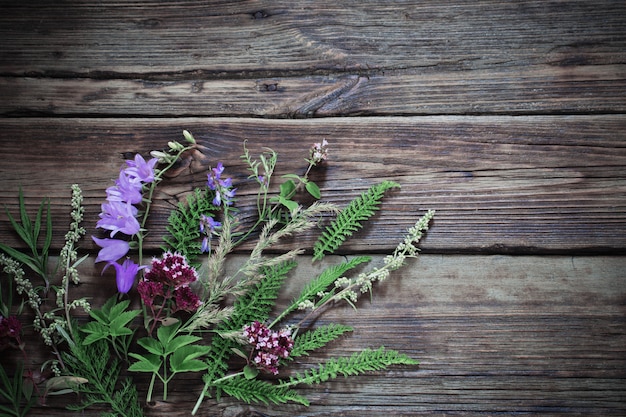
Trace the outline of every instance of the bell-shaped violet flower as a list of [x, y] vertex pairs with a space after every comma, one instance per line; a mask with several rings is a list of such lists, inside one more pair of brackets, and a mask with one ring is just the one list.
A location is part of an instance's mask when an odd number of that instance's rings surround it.
[[139, 271], [140, 270], [145, 268], [145, 266], [141, 266], [135, 263], [131, 259], [126, 259], [121, 265], [116, 262], [111, 262], [102, 270], [104, 271], [108, 266], [113, 265], [116, 270], [116, 281], [117, 287], [119, 292], [125, 294], [129, 292], [133, 285], [136, 277]]
[[129, 243], [123, 240], [106, 238], [102, 239], [92, 236], [92, 238], [97, 245], [101, 247], [95, 262], [115, 262], [123, 257], [128, 253], [129, 249]]
[[157, 158], [153, 158], [148, 161], [145, 160], [140, 154], [136, 154], [134, 160], [127, 160], [126, 162], [128, 166], [125, 170], [126, 174], [130, 177], [137, 180], [141, 181], [145, 183], [149, 183], [154, 182], [155, 176], [154, 168], [159, 160]]
[[113, 237], [118, 231], [130, 236], [137, 234], [140, 230], [140, 225], [135, 216], [138, 214], [138, 209], [128, 202], [110, 201], [109, 202], [101, 205], [102, 211], [100, 214], [100, 219], [97, 223], [96, 226], [103, 229], [111, 231], [111, 237]]
[[139, 204], [142, 200], [142, 183], [131, 178], [123, 169], [115, 183], [117, 185], [109, 187], [106, 191], [108, 201], [113, 201], [128, 202], [132, 204]]

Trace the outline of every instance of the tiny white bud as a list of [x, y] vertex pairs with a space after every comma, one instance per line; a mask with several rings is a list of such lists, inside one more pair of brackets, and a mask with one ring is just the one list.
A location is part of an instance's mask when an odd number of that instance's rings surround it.
[[183, 135], [188, 142], [192, 144], [196, 144], [196, 141], [192, 134], [188, 131], [187, 130], [183, 130]]

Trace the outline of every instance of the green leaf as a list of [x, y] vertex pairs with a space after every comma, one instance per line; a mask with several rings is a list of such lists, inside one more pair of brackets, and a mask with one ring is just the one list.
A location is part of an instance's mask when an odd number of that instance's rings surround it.
[[208, 353], [211, 347], [207, 346], [202, 346], [188, 345], [177, 350], [170, 358], [170, 365], [171, 371], [175, 373], [180, 372], [193, 372], [207, 369], [208, 365], [206, 362], [195, 359]]
[[148, 354], [143, 356], [135, 353], [129, 353], [129, 355], [138, 361], [130, 365], [128, 369], [129, 371], [140, 372], [146, 372], [157, 373], [160, 369], [162, 364], [162, 360], [160, 356], [156, 355]]
[[108, 317], [111, 318], [115, 318], [127, 309], [130, 304], [130, 300], [124, 300], [122, 301], [117, 303], [113, 303], [109, 308], [107, 312]]
[[145, 337], [138, 340], [137, 343], [149, 352], [156, 355], [161, 356], [164, 354], [164, 346], [156, 340], [149, 337]]
[[293, 180], [289, 179], [280, 185], [280, 196], [289, 199], [296, 188], [296, 184]]
[[330, 342], [337, 339], [344, 334], [353, 330], [352, 327], [340, 324], [329, 323], [329, 324], [318, 327], [313, 330], [298, 334], [294, 341], [294, 345], [292, 350], [290, 353], [289, 358], [293, 358], [309, 354], [308, 352], [318, 349], [325, 346]]
[[181, 348], [196, 342], [202, 339], [201, 337], [189, 335], [184, 335], [173, 338], [166, 346], [165, 351], [166, 355], [176, 352]]
[[285, 206], [288, 210], [292, 211], [298, 208], [298, 203], [292, 200], [287, 199], [282, 196], [279, 196], [279, 203]]
[[310, 195], [319, 200], [321, 197], [321, 192], [319, 188], [316, 183], [309, 181], [308, 181], [305, 186], [306, 190], [308, 191]]
[[246, 365], [243, 370], [244, 376], [247, 380], [253, 379], [258, 375], [259, 371], [259, 369], [255, 367], [248, 365]]
[[180, 328], [180, 322], [176, 322], [168, 326], [162, 325], [157, 331], [157, 337], [163, 346], [168, 346], [168, 345], [172, 338], [174, 338], [178, 329]]
[[133, 333], [129, 328], [125, 327], [129, 323], [142, 312], [139, 310], [133, 310], [131, 311], [126, 311], [118, 315], [110, 322], [111, 334], [114, 336], [129, 334]]

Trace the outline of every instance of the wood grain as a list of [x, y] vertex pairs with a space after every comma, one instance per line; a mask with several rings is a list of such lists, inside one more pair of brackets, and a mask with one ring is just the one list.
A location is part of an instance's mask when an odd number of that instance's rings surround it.
[[[426, 251], [490, 253], [581, 252], [621, 251], [626, 245], [625, 118], [618, 116], [556, 117], [482, 117], [358, 118], [290, 120], [232, 119], [30, 119], [27, 127], [22, 119], [0, 119], [0, 141], [6, 159], [0, 170], [3, 179], [0, 203], [15, 215], [18, 189], [22, 186], [31, 212], [35, 210], [43, 196], [50, 196], [55, 227], [65, 227], [70, 183], [77, 182], [85, 189], [86, 226], [92, 234], [106, 189], [117, 176], [126, 152], [147, 153], [161, 148], [170, 140], [182, 139], [181, 131], [188, 128], [204, 146], [203, 157], [173, 181], [166, 183], [155, 200], [148, 248], [158, 248], [170, 209], [194, 188], [203, 185], [208, 167], [223, 160], [238, 187], [240, 214], [243, 225], [254, 222], [256, 190], [247, 180], [247, 171], [240, 158], [243, 140], [248, 139], [250, 149], [256, 153], [264, 146], [274, 148], [280, 155], [279, 175], [303, 170], [309, 145], [326, 137], [331, 143], [331, 160], [311, 177], [323, 187], [324, 199], [343, 205], [375, 183], [386, 179], [400, 182], [403, 190], [391, 192], [369, 230], [362, 232], [348, 249], [367, 252], [393, 249], [405, 231], [427, 209], [438, 210], [434, 226], [423, 246]], [[0, 214], [0, 235], [5, 242], [17, 244], [4, 212]], [[64, 231], [56, 234], [55, 245], [59, 249]], [[310, 245], [314, 236], [307, 236], [302, 242]], [[87, 241], [84, 247], [94, 249]]]
[[150, 7], [134, 2], [103, 3], [99, 2], [4, 2], [0, 33], [2, 57], [0, 73], [14, 75], [103, 77], [110, 78], [114, 73], [127, 78], [148, 75], [205, 74], [218, 75], [284, 72], [309, 74], [322, 71], [369, 71], [410, 68], [449, 68], [464, 70], [549, 64], [564, 67], [591, 65], [624, 64], [626, 55], [626, 7], [623, 2], [607, 0], [593, 2], [497, 1], [462, 1], [446, 4], [435, 1], [342, 2], [322, 1], [298, 4], [288, 1], [263, 1], [219, 2], [205, 1], [167, 1], [150, 3]]
[[[229, 399], [205, 402], [201, 416], [229, 417], [481, 415], [626, 416], [626, 133], [626, 4], [622, 1], [469, 0], [309, 1], [220, 0], [132, 1], [4, 1], [0, 9], [0, 242], [20, 246], [10, 229], [4, 206], [15, 215], [20, 185], [30, 213], [49, 195], [55, 231], [53, 249], [59, 251], [68, 221], [70, 184], [80, 183], [86, 198], [86, 227], [92, 235], [106, 188], [118, 174], [125, 155], [164, 147], [169, 140], [180, 140], [183, 128], [192, 131], [202, 146], [179, 175], [163, 184], [156, 195], [147, 248], [156, 253], [170, 208], [206, 180], [206, 169], [222, 160], [237, 184], [243, 226], [252, 224], [256, 189], [245, 182], [247, 174], [239, 157], [244, 139], [255, 154], [267, 145], [280, 153], [279, 174], [302, 172], [309, 145], [325, 138], [332, 144], [329, 163], [311, 173], [327, 200], [343, 205], [375, 182], [387, 179], [402, 183], [402, 189], [389, 192], [369, 228], [357, 234], [343, 253], [385, 254], [392, 250], [405, 231], [426, 209], [437, 209], [436, 218], [422, 246], [424, 254], [353, 310], [347, 306], [332, 310], [320, 319], [353, 325], [356, 332], [299, 365], [304, 367], [335, 354], [347, 355], [359, 348], [384, 344], [421, 360], [421, 366], [400, 368], [299, 390], [312, 401], [312, 407], [245, 405]], [[113, 276], [92, 263], [96, 248], [87, 237], [80, 250], [92, 255], [81, 267], [82, 285], [71, 289], [76, 296], [88, 295], [97, 306], [116, 291]], [[149, 416], [188, 416], [199, 390], [199, 374], [176, 380], [168, 403], [158, 402], [149, 407]], [[278, 303], [283, 306], [321, 267], [304, 255]], [[30, 411], [29, 416], [64, 416], [73, 397], [64, 395]], [[33, 368], [49, 358], [48, 350], [30, 335], [25, 338]], [[316, 234], [309, 233], [279, 247], [310, 246]], [[11, 375], [16, 356], [2, 351], [0, 363]], [[84, 415], [100, 415], [94, 408]], [[20, 316], [25, 327], [31, 318]]]
[[[313, 403], [309, 408], [293, 405], [270, 406], [241, 404], [229, 399], [205, 404], [200, 416], [256, 416], [255, 411], [271, 416], [377, 416], [386, 414], [403, 416], [452, 414], [467, 415], [536, 413], [542, 415], [623, 415], [626, 411], [622, 396], [626, 389], [626, 326], [624, 314], [626, 260], [622, 257], [540, 257], [423, 255], [374, 289], [373, 298], [360, 300], [358, 312], [347, 306], [327, 310], [318, 323], [337, 322], [352, 325], [356, 330], [326, 350], [301, 361], [299, 367], [314, 364], [332, 355], [348, 355], [361, 348], [384, 345], [421, 360], [419, 367], [396, 368], [362, 377], [342, 379], [318, 386], [298, 388]], [[179, 377], [174, 384], [169, 403], [157, 402], [150, 410], [150, 416], [187, 416], [200, 388], [197, 376]], [[97, 303], [115, 293], [114, 279], [109, 272], [102, 277], [89, 259], [81, 268], [85, 282], [71, 291], [76, 296], [97, 294]], [[322, 266], [303, 256], [287, 283], [277, 305], [284, 306]], [[40, 416], [62, 413], [62, 406], [76, 398], [49, 398], [49, 407], [35, 410], [31, 415]], [[243, 257], [233, 257], [228, 270], [236, 267]], [[342, 258], [332, 257], [324, 261], [325, 265], [336, 263]], [[42, 358], [43, 349], [35, 352], [34, 360]], [[379, 255], [373, 260], [374, 265], [383, 261]], [[85, 416], [98, 415], [93, 410]]]
[[468, 114], [557, 114], [622, 113], [626, 111], [626, 65], [596, 65], [561, 67], [543, 64], [518, 68], [499, 67], [475, 70], [430, 69], [418, 71], [401, 70], [369, 75], [355, 73], [309, 76], [232, 79], [211, 79], [191, 75], [182, 80], [175, 80], [60, 78], [0, 77], [0, 113], [9, 116], [55, 115], [60, 116], [151, 116], [155, 115], [184, 116], [219, 116], [292, 118], [346, 116]]

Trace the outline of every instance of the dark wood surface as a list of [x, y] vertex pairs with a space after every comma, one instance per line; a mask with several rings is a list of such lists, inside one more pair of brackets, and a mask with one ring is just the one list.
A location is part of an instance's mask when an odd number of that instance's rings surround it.
[[[603, 1], [418, 1], [322, 1], [0, 2], [0, 205], [16, 213], [18, 188], [23, 187], [29, 209], [34, 211], [43, 197], [50, 196], [55, 230], [54, 249], [60, 249], [67, 221], [69, 186], [78, 182], [85, 192], [87, 231], [92, 234], [104, 194], [128, 152], [147, 153], [181, 137], [183, 128], [192, 131], [203, 147], [189, 167], [164, 184], [157, 195], [148, 248], [156, 251], [171, 205], [205, 181], [207, 168], [222, 160], [237, 181], [242, 219], [253, 221], [255, 189], [246, 183], [240, 156], [244, 139], [254, 152], [267, 145], [280, 153], [280, 174], [302, 170], [308, 147], [324, 138], [332, 144], [329, 164], [313, 173], [326, 199], [341, 204], [383, 178], [400, 182], [403, 189], [390, 192], [374, 222], [346, 248], [346, 253], [388, 254], [416, 217], [431, 208], [438, 214], [422, 246], [424, 254], [353, 311], [350, 307], [332, 310], [323, 318], [355, 326], [354, 334], [338, 342], [330, 353], [349, 353], [361, 347], [384, 344], [421, 360], [419, 368], [399, 368], [301, 390], [313, 401], [311, 407], [242, 405], [228, 399], [205, 405], [202, 416], [269, 416], [490, 415], [626, 415], [626, 49], [626, 3]], [[171, 403], [156, 403], [150, 415], [187, 415], [199, 391], [198, 380], [181, 378], [173, 390]], [[112, 277], [86, 261], [77, 295], [109, 296], [116, 292]], [[287, 302], [315, 271], [306, 255], [280, 301]], [[67, 398], [52, 398], [30, 416], [64, 415]], [[0, 209], [0, 241], [17, 246], [4, 211]], [[47, 350], [28, 339], [34, 363], [48, 359]], [[314, 237], [308, 234], [282, 246], [309, 245]], [[11, 371], [11, 356], [3, 353], [2, 365]], [[92, 254], [96, 248], [86, 239], [82, 248]]]

